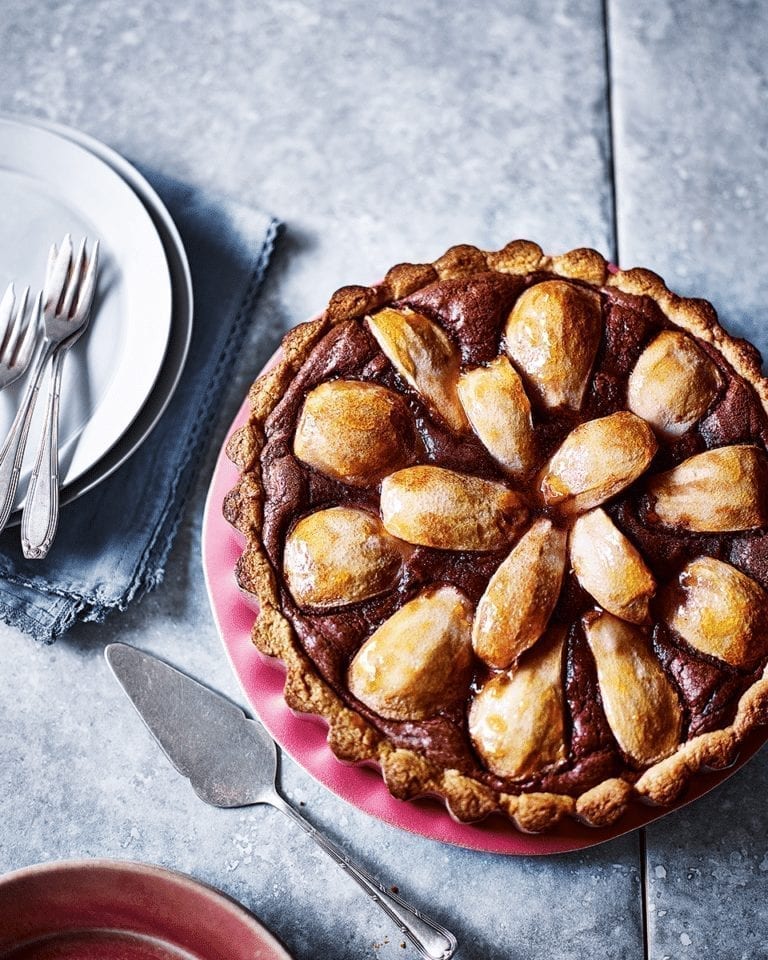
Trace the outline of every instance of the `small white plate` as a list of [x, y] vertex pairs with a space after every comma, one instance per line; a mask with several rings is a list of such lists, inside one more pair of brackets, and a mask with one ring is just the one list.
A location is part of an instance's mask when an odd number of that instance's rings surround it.
[[[171, 328], [171, 279], [161, 239], [140, 199], [118, 173], [90, 151], [48, 129], [10, 119], [0, 119], [0, 292], [12, 278], [20, 286], [41, 287], [49, 244], [70, 231], [76, 243], [84, 235], [101, 241], [100, 278], [90, 327], [68, 356], [64, 369], [61, 406], [60, 451], [63, 497], [67, 486], [93, 467], [129, 428], [150, 394], [163, 364]], [[23, 389], [23, 383], [0, 392], [0, 440], [8, 431]], [[40, 403], [33, 423], [19, 487], [18, 505], [23, 498], [41, 427], [44, 404]]]
[[[172, 285], [172, 325], [166, 354], [155, 384], [145, 404], [129, 428], [117, 442], [95, 465], [61, 492], [61, 504], [68, 503], [90, 490], [120, 467], [141, 445], [153, 430], [174, 394], [186, 361], [193, 330], [193, 297], [191, 273], [181, 238], [174, 222], [159, 196], [144, 177], [123, 157], [100, 141], [78, 130], [37, 118], [24, 117], [23, 121], [50, 131], [78, 144], [101, 159], [120, 175], [133, 189], [148, 211], [160, 236], [168, 262]], [[22, 514], [17, 510], [9, 520], [9, 524], [18, 524]]]

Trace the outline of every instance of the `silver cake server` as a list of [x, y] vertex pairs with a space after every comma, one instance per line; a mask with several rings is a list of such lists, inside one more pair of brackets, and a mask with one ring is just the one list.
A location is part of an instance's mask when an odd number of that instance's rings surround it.
[[216, 807], [237, 807], [260, 804], [273, 806], [291, 818], [363, 888], [366, 892], [390, 917], [426, 960], [450, 960], [457, 948], [457, 941], [451, 933], [386, 888], [364, 869], [355, 865], [344, 852], [314, 827], [281, 796], [277, 789], [277, 746], [260, 723], [247, 717], [242, 709], [224, 697], [148, 653], [123, 643], [112, 643], [106, 647], [105, 655], [111, 669], [149, 729], [174, 767], [187, 778], [200, 798]]

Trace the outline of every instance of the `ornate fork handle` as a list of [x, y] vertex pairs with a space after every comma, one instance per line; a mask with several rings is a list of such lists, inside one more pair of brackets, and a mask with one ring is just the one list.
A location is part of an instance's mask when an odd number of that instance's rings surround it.
[[275, 791], [266, 801], [293, 819], [344, 871], [348, 873], [389, 916], [404, 935], [408, 937], [425, 960], [450, 960], [457, 948], [457, 941], [451, 933], [394, 893], [388, 890], [365, 870], [355, 865], [345, 853], [311, 824]]
[[64, 357], [71, 344], [65, 341], [53, 353], [50, 387], [46, 412], [40, 443], [23, 510], [21, 536], [24, 556], [29, 559], [41, 559], [47, 555], [57, 529], [59, 512], [59, 472], [58, 439], [61, 375]]
[[4, 529], [14, 504], [26, 443], [43, 373], [52, 352], [55, 347], [48, 342], [44, 341], [36, 358], [32, 374], [6, 440], [0, 452], [0, 530]]
[[47, 356], [52, 356], [50, 390], [42, 436], [22, 515], [22, 544], [24, 556], [30, 559], [41, 559], [47, 555], [57, 529], [59, 509], [59, 477], [58, 444], [59, 408], [62, 363], [66, 354], [86, 329], [95, 292], [99, 247], [98, 239], [94, 244], [90, 258], [86, 258], [86, 239], [82, 241], [74, 260], [71, 237], [68, 233], [59, 251], [55, 244], [50, 248], [44, 292], [44, 317], [46, 337], [49, 347]]

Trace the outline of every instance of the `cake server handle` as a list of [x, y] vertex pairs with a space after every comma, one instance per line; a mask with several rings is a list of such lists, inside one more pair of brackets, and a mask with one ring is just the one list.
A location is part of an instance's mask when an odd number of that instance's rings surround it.
[[450, 932], [415, 908], [397, 894], [386, 888], [363, 868], [358, 866], [334, 843], [311, 824], [276, 791], [271, 791], [262, 800], [285, 814], [301, 827], [341, 868], [361, 886], [374, 902], [378, 904], [396, 924], [401, 932], [409, 939], [425, 960], [450, 960], [457, 948], [457, 940]]

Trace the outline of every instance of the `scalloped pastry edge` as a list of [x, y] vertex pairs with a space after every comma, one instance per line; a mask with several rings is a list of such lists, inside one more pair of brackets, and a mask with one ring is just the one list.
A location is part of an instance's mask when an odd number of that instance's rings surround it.
[[742, 741], [758, 726], [768, 724], [768, 669], [740, 698], [733, 724], [681, 743], [674, 753], [646, 769], [634, 783], [619, 777], [606, 779], [577, 797], [552, 793], [509, 794], [497, 791], [457, 770], [443, 769], [415, 751], [397, 748], [342, 700], [319, 675], [302, 648], [290, 622], [282, 614], [275, 575], [260, 538], [264, 494], [258, 458], [265, 441], [264, 424], [290, 382], [321, 337], [336, 323], [361, 317], [392, 300], [398, 300], [438, 280], [466, 277], [488, 270], [523, 276], [536, 271], [653, 299], [673, 324], [716, 348], [736, 373], [752, 385], [768, 414], [768, 378], [762, 377], [760, 352], [747, 341], [730, 336], [719, 324], [716, 312], [707, 300], [680, 297], [668, 289], [662, 278], [648, 269], [613, 270], [600, 252], [582, 247], [557, 256], [548, 256], [533, 242], [516, 239], [497, 252], [487, 252], [470, 245], [453, 246], [432, 264], [401, 263], [391, 268], [382, 282], [373, 286], [346, 286], [334, 292], [324, 313], [286, 333], [277, 363], [256, 380], [249, 392], [250, 415], [247, 423], [230, 437], [226, 453], [240, 471], [239, 483], [226, 495], [222, 509], [226, 520], [243, 535], [247, 544], [234, 570], [239, 587], [257, 600], [259, 608], [250, 636], [261, 653], [282, 660], [286, 668], [284, 698], [290, 710], [323, 717], [328, 725], [327, 741], [336, 758], [347, 763], [373, 762], [378, 765], [390, 794], [403, 801], [433, 794], [443, 800], [450, 814], [460, 822], [476, 822], [495, 812], [506, 815], [521, 832], [545, 832], [567, 816], [595, 828], [616, 824], [633, 800], [664, 807], [677, 800], [695, 773], [725, 768], [734, 762]]

